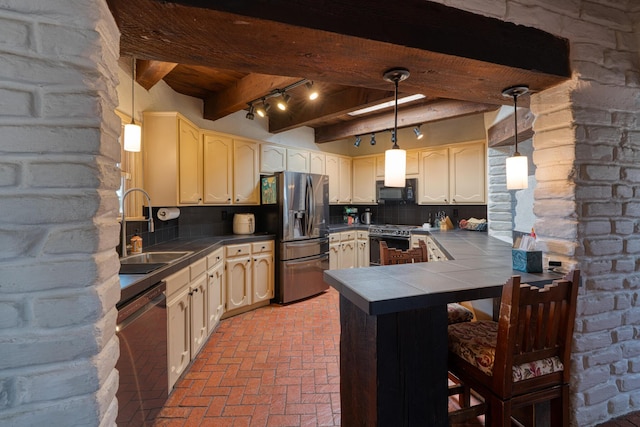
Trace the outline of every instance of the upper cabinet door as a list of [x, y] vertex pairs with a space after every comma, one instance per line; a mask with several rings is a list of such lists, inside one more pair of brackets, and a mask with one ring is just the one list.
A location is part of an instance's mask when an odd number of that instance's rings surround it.
[[234, 139], [234, 174], [234, 194], [233, 203], [238, 204], [245, 204], [256, 205], [260, 203], [259, 184], [259, 152], [258, 144], [249, 141]]
[[287, 148], [287, 170], [295, 172], [302, 172], [306, 173], [310, 172], [310, 155], [308, 151], [299, 149]]
[[406, 156], [406, 175], [417, 176], [419, 173], [419, 164], [420, 158], [419, 160], [420, 155], [419, 151], [415, 150], [410, 150], [412, 151], [407, 151]]
[[340, 187], [339, 183], [340, 179], [339, 170], [339, 161], [338, 156], [326, 155], [326, 174], [329, 178], [329, 202], [334, 204], [339, 202], [339, 193]]
[[341, 157], [338, 159], [339, 167], [339, 203], [352, 203], [352, 160], [349, 158]]
[[436, 203], [441, 204], [449, 203], [449, 169], [448, 148], [439, 149], [424, 151], [420, 152], [420, 182], [418, 187], [419, 195], [419, 203], [430, 204]]
[[325, 163], [325, 154], [312, 152], [310, 155], [310, 172], [316, 174], [322, 174], [322, 175], [326, 174]]
[[260, 169], [261, 173], [269, 174], [286, 170], [287, 164], [287, 148], [269, 144], [260, 144]]
[[376, 202], [375, 190], [376, 166], [376, 157], [367, 157], [363, 158], [357, 158], [352, 161], [353, 175], [353, 192], [352, 196], [353, 203], [368, 204], [375, 204]]
[[485, 183], [486, 179], [485, 166], [486, 158], [484, 144], [480, 143], [456, 147], [456, 146], [450, 148], [449, 156], [450, 166], [451, 203], [485, 203]]
[[199, 130], [195, 127], [183, 120], [179, 120], [179, 204], [198, 204], [202, 203], [202, 172], [203, 168], [202, 157], [200, 146], [200, 137]]
[[204, 133], [203, 137], [204, 167], [204, 204], [231, 204], [232, 200], [233, 176], [232, 172], [233, 156], [233, 141], [230, 137], [213, 133]]

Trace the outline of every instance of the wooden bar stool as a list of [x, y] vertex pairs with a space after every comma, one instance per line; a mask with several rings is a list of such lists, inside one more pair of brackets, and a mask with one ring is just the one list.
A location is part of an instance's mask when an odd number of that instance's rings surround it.
[[569, 426], [569, 387], [571, 347], [580, 275], [579, 271], [574, 271], [563, 278], [541, 288], [520, 283], [520, 276], [512, 276], [504, 286], [502, 294], [499, 322], [485, 321], [461, 323], [449, 325], [449, 371], [462, 381], [463, 387], [472, 389], [484, 399], [484, 403], [471, 407], [462, 408], [449, 414], [450, 423], [458, 423], [485, 413], [485, 425], [495, 427], [510, 426], [514, 409], [527, 407], [544, 402], [550, 402], [549, 417], [552, 426]]

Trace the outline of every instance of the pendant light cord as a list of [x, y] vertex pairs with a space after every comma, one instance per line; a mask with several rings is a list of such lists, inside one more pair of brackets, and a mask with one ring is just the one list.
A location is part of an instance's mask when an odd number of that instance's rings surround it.
[[394, 80], [395, 86], [395, 98], [394, 119], [393, 145], [392, 148], [394, 149], [398, 149], [399, 147], [397, 143], [397, 133], [398, 111], [398, 88], [399, 78], [395, 78]]
[[135, 124], [134, 119], [135, 112], [134, 110], [135, 106], [134, 99], [135, 87], [134, 87], [136, 76], [136, 63], [135, 58], [136, 57], [132, 56], [132, 95], [131, 124]]
[[519, 96], [515, 92], [513, 96], [514, 100], [514, 119], [515, 139], [515, 151], [514, 155], [518, 155], [518, 136], [517, 121], [518, 123], [517, 116], [517, 97]]

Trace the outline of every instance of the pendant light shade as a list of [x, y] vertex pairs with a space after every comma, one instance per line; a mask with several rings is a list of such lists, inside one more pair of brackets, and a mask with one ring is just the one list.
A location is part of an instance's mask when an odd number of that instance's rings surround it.
[[141, 127], [134, 122], [135, 109], [134, 98], [134, 88], [136, 73], [136, 66], [135, 57], [132, 57], [132, 93], [131, 97], [132, 101], [131, 122], [130, 124], [125, 125], [124, 132], [124, 150], [131, 152], [141, 152]]
[[507, 188], [508, 190], [517, 189], [526, 189], [528, 186], [528, 160], [526, 156], [519, 155], [515, 155], [506, 159], [506, 166]]
[[406, 151], [401, 149], [397, 143], [397, 139], [398, 131], [397, 127], [398, 117], [398, 82], [404, 80], [410, 76], [408, 69], [398, 68], [389, 70], [383, 74], [384, 80], [394, 83], [395, 87], [394, 120], [394, 127], [392, 135], [392, 139], [393, 145], [391, 149], [385, 151], [385, 174], [384, 185], [388, 187], [405, 187], [406, 181]]
[[517, 97], [528, 93], [528, 86], [514, 86], [503, 90], [502, 95], [506, 97], [513, 97], [514, 103], [514, 124], [515, 134], [514, 153], [512, 157], [507, 158], [506, 163], [506, 173], [507, 189], [510, 190], [528, 189], [528, 160], [526, 156], [522, 156], [518, 151], [518, 139], [517, 116]]

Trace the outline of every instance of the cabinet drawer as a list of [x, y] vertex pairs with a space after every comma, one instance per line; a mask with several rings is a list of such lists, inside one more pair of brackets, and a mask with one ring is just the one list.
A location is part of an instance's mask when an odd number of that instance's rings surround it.
[[252, 243], [252, 248], [251, 250], [252, 254], [267, 253], [269, 253], [273, 251], [273, 241], [265, 241], [261, 242], [258, 242]]
[[349, 231], [347, 232], [343, 232], [339, 234], [341, 234], [341, 238], [340, 238], [342, 242], [350, 240], [354, 240], [356, 235], [355, 231]]
[[189, 266], [190, 274], [190, 280], [194, 280], [197, 277], [205, 272], [206, 270], [207, 264], [206, 266], [207, 258], [203, 257]]
[[210, 254], [206, 257], [207, 263], [207, 269], [209, 269], [213, 267], [220, 262], [223, 261], [224, 255], [224, 248], [219, 248]]
[[336, 243], [340, 241], [340, 233], [332, 233], [334, 234], [329, 234], [329, 242], [332, 243]]
[[166, 292], [167, 298], [189, 284], [190, 280], [190, 272], [189, 268], [185, 268], [169, 276], [165, 279], [166, 283]]
[[249, 255], [251, 252], [251, 246], [250, 242], [245, 244], [241, 244], [231, 245], [226, 246], [225, 251], [225, 255], [227, 258], [232, 257]]
[[365, 240], [368, 239], [368, 231], [357, 231], [357, 239]]

